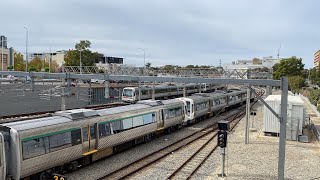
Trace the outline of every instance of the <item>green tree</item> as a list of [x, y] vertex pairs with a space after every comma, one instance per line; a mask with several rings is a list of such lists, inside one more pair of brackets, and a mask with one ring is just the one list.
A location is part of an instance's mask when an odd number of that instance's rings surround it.
[[94, 66], [99, 57], [103, 56], [104, 55], [97, 53], [99, 52], [93, 52], [89, 49], [91, 46], [91, 42], [87, 40], [82, 40], [78, 43], [76, 43], [75, 48], [68, 51], [65, 56], [65, 65], [68, 66], [80, 66], [80, 50], [81, 52], [81, 58], [82, 66]]
[[40, 57], [36, 57], [32, 59], [28, 64], [28, 66], [30, 66], [29, 70], [30, 70], [32, 66], [32, 71], [37, 71], [37, 72], [41, 71], [41, 70], [43, 66], [43, 61]]
[[292, 92], [297, 93], [295, 92], [299, 92], [299, 91], [305, 84], [305, 78], [304, 78], [300, 76], [289, 76], [288, 79], [289, 88]]
[[185, 68], [189, 69], [194, 68], [196, 67], [193, 65], [187, 65]]
[[166, 65], [162, 67], [164, 70], [174, 70], [176, 68], [172, 65]]
[[18, 52], [14, 54], [14, 70], [17, 71], [25, 71], [25, 63], [23, 57], [23, 55], [19, 52]]
[[150, 68], [151, 67], [151, 63], [149, 62], [148, 61], [145, 65], [146, 68]]
[[88, 50], [91, 46], [91, 42], [87, 40], [80, 40], [79, 44], [78, 42], [77, 44], [76, 42], [75, 49], [80, 51], [81, 50]]
[[299, 59], [294, 56], [293, 57], [285, 59], [282, 59], [279, 64], [274, 66], [273, 69], [274, 69], [274, 73], [273, 75], [274, 79], [280, 79], [280, 77], [285, 76], [301, 76], [303, 75], [304, 65], [302, 62], [302, 60], [300, 57]]
[[316, 68], [311, 68], [309, 71], [309, 77], [312, 84], [320, 84], [320, 69]]

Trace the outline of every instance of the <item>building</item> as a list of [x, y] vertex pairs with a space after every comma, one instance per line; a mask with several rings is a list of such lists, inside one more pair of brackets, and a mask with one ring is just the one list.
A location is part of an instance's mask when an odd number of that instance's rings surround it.
[[316, 52], [314, 55], [314, 67], [320, 68], [320, 49], [317, 51]]
[[[8, 66], [14, 66], [14, 49], [12, 47], [8, 48], [7, 45], [7, 37], [3, 36], [0, 36], [0, 68], [1, 71], [6, 71], [8, 70]], [[2, 54], [3, 51], [3, 55]], [[3, 57], [3, 60], [2, 58]]]
[[51, 62], [55, 61], [59, 66], [60, 68], [64, 63], [64, 57], [66, 52], [64, 51], [57, 51], [55, 52], [47, 53], [49, 52], [38, 53], [30, 53], [28, 57], [28, 62], [29, 62], [36, 57], [38, 57], [43, 60], [46, 61], [48, 61], [50, 57], [51, 58]]

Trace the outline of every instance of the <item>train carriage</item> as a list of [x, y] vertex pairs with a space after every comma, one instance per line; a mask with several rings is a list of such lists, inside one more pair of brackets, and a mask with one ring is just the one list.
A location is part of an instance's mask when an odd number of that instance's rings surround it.
[[[187, 85], [179, 84], [172, 84], [168, 85], [158, 85], [153, 87], [149, 86], [141, 86], [140, 90], [141, 92], [140, 96], [141, 100], [151, 99], [153, 90], [154, 90], [155, 95], [155, 99], [167, 99], [171, 97], [180, 97], [184, 95], [183, 89], [186, 88], [186, 94], [189, 95], [199, 92], [212, 92], [218, 89], [221, 89], [225, 87], [224, 85], [204, 84], [185, 84]], [[139, 97], [139, 88], [137, 87], [125, 87], [123, 90], [122, 97], [122, 101], [130, 103], [134, 103], [138, 101]]]
[[77, 169], [77, 167], [82, 166], [132, 146], [149, 140], [157, 133], [165, 130], [169, 131], [173, 128], [178, 128], [184, 125], [210, 115], [223, 109], [228, 106], [234, 106], [242, 104], [245, 99], [246, 90], [233, 90], [229, 91], [217, 91], [214, 93], [202, 93], [187, 97], [168, 100], [147, 100], [123, 107], [118, 107], [98, 110], [80, 109], [61, 111], [55, 113], [48, 117], [39, 118], [30, 120], [0, 124], [0, 177], [10, 177], [15, 180], [32, 175], [31, 178], [47, 179], [47, 174], [58, 173]]

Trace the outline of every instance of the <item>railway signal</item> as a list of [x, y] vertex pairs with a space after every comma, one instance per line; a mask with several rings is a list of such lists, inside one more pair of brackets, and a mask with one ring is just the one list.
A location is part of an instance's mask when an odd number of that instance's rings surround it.
[[221, 130], [219, 130], [218, 133], [218, 146], [222, 148], [228, 147], [227, 146], [227, 131]]
[[222, 172], [221, 174], [217, 174], [219, 175], [217, 176], [224, 177], [226, 176], [224, 172], [225, 166], [225, 149], [227, 146], [227, 136], [229, 129], [229, 122], [224, 120], [222, 120], [218, 122], [218, 130], [219, 128], [218, 135], [218, 145], [221, 149], [222, 161]]

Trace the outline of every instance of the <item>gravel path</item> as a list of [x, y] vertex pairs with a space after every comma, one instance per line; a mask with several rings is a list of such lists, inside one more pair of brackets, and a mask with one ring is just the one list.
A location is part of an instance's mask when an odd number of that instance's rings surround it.
[[[97, 179], [116, 170], [123, 166], [135, 161], [157, 150], [161, 149], [161, 147], [171, 144], [196, 131], [200, 128], [202, 128], [208, 125], [213, 123], [213, 117], [209, 119], [200, 122], [192, 126], [181, 129], [171, 134], [162, 136], [147, 143], [131, 148], [126, 151], [106, 158], [94, 163], [89, 166], [81, 168], [74, 172], [65, 175], [71, 180], [74, 179], [83, 179], [90, 180]], [[225, 115], [221, 115], [215, 118], [215, 120], [224, 119]], [[159, 177], [154, 175], [152, 179]], [[230, 112], [236, 112], [234, 110]]]
[[[255, 117], [254, 126], [258, 131], [254, 132], [250, 132], [250, 143], [246, 145], [244, 143], [245, 121], [244, 119], [240, 122], [233, 133], [228, 138], [228, 144], [226, 160], [226, 171], [227, 177], [224, 179], [277, 179], [278, 161], [278, 148], [279, 142], [277, 137], [264, 136], [264, 134], [261, 130], [263, 125], [263, 114], [261, 106], [256, 109], [258, 109], [257, 116]], [[320, 177], [320, 148], [319, 144], [315, 142], [307, 143], [302, 143], [294, 141], [287, 141], [286, 148], [285, 179], [310, 179]], [[217, 174], [221, 172], [221, 155], [217, 150], [200, 169], [198, 172], [192, 179], [223, 179], [218, 177]]]

